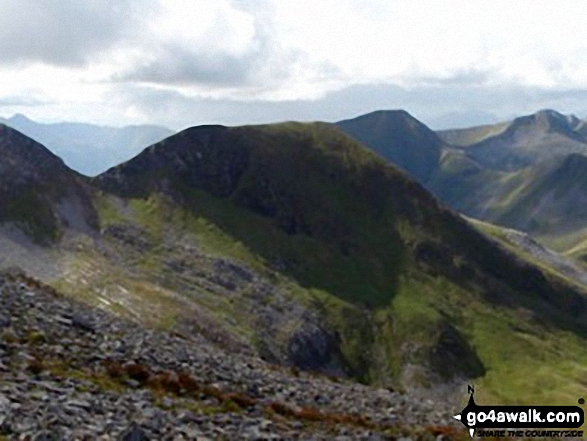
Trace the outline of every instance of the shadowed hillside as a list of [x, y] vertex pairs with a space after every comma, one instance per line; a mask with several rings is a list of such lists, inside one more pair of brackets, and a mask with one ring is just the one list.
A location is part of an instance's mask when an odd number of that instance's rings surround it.
[[0, 155], [3, 159], [0, 163], [0, 221], [5, 227], [9, 225], [15, 226], [31, 236], [36, 242], [45, 244], [57, 240], [63, 233], [66, 228], [88, 232], [96, 225], [96, 216], [93, 211], [89, 196], [82, 178], [66, 166], [61, 159], [54, 155], [41, 145], [8, 126], [0, 125]]

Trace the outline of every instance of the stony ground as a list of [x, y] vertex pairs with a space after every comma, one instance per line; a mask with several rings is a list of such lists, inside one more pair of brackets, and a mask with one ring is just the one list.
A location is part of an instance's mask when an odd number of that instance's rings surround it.
[[0, 274], [0, 439], [62, 440], [79, 439], [171, 440], [194, 439], [338, 439], [342, 440], [361, 439], [375, 440], [402, 438], [418, 439], [459, 438], [464, 434], [464, 429], [451, 419], [455, 409], [445, 409], [430, 400], [275, 366], [243, 353], [226, 352], [198, 335], [185, 336], [146, 329], [97, 309], [73, 302], [34, 280], [13, 272]]

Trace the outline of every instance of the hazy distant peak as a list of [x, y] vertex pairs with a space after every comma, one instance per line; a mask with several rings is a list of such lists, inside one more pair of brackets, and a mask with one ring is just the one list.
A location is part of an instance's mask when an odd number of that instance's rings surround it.
[[21, 113], [16, 113], [8, 119], [9, 122], [16, 123], [29, 123], [33, 121]]
[[378, 115], [397, 116], [412, 118], [416, 119], [410, 114], [410, 113], [403, 109], [380, 109], [367, 114], [362, 116], [374, 115]]
[[418, 179], [422, 182], [426, 182], [439, 164], [441, 149], [445, 145], [435, 132], [404, 110], [380, 110], [351, 119], [340, 121], [335, 124], [345, 132], [368, 146], [381, 156]]
[[396, 131], [399, 130], [411, 132], [418, 136], [424, 136], [432, 138], [437, 138], [435, 132], [408, 112], [402, 109], [396, 109], [392, 110], [380, 110], [369, 113], [350, 119], [343, 120], [335, 123], [343, 128], [354, 125], [367, 125], [376, 130]]
[[36, 122], [21, 114], [16, 114], [8, 119], [0, 119], [0, 121], [34, 139], [44, 145], [51, 151], [64, 160], [66, 164], [77, 171], [87, 175], [95, 175], [111, 167], [131, 158], [145, 148], [173, 134], [171, 130], [164, 127], [152, 125], [139, 125], [120, 127], [99, 126], [94, 124], [84, 123], [65, 122], [48, 124]]

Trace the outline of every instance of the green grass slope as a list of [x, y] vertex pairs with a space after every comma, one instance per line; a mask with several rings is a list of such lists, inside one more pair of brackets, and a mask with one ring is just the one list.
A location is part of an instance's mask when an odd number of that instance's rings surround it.
[[500, 224], [522, 229], [539, 237], [551, 237], [564, 236], [580, 230], [587, 225], [587, 209], [585, 208], [587, 200], [587, 157], [577, 154], [572, 154], [562, 159], [539, 169], [535, 167], [532, 174], [525, 178], [525, 183], [514, 196], [511, 196], [506, 209], [495, 219]]

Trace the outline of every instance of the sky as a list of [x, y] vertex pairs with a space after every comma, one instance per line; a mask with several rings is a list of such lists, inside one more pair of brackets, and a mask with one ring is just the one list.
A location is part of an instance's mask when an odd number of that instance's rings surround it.
[[176, 130], [195, 125], [215, 123], [232, 125], [294, 120], [341, 120], [379, 109], [404, 109], [434, 129], [490, 123], [547, 108], [587, 117], [587, 25], [587, 3], [580, 1], [500, 0], [134, 0], [0, 0], [0, 116], [22, 113], [41, 122], [77, 121], [118, 126], [147, 123], [163, 125]]

